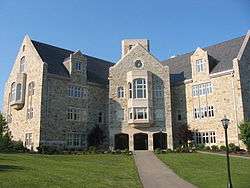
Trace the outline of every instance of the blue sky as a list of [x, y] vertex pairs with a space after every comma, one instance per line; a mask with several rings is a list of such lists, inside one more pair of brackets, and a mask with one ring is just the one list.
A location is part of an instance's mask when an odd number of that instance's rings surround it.
[[163, 60], [173, 55], [180, 54], [193, 50], [198, 46], [203, 47], [246, 34], [247, 30], [250, 29], [250, 0], [218, 0], [214, 1], [200, 0], [172, 0], [174, 1], [160, 0], [151, 1], [143, 0], [104, 0], [69, 0], [71, 1], [47, 0], [38, 1], [30, 0], [0, 0], [0, 90], [0, 108], [1, 110], [3, 96], [4, 84], [7, 79], [24, 36], [28, 34], [32, 39], [74, 50], [80, 49], [84, 53], [115, 62], [120, 58], [121, 50], [120, 43], [122, 39], [129, 38], [148, 38], [150, 41], [151, 51], [158, 59]]

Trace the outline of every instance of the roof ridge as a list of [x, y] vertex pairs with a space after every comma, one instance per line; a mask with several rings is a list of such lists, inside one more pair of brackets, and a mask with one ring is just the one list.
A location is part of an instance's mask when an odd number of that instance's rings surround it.
[[[213, 47], [218, 46], [231, 41], [239, 39], [246, 36], [247, 35], [243, 35], [229, 40], [225, 40], [221, 42], [211, 45], [210, 45], [206, 47], [199, 47], [202, 49], [207, 49]], [[186, 55], [195, 51], [195, 50], [192, 51], [183, 53], [183, 54], [176, 55], [176, 57], [169, 58], [162, 61], [160, 62], [164, 62], [167, 61], [171, 59], [173, 59]], [[198, 48], [197, 46], [196, 50]]]
[[53, 45], [42, 42], [33, 40], [31, 40], [33, 44], [33, 42], [40, 44], [49, 46], [55, 48], [68, 51], [73, 53], [77, 51], [74, 51], [64, 48]]

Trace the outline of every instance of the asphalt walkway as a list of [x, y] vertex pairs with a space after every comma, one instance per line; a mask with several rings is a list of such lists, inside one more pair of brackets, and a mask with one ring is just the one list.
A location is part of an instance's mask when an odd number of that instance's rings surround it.
[[195, 188], [195, 186], [182, 179], [179, 177], [161, 161], [157, 158], [153, 152], [149, 151], [135, 151], [134, 154], [136, 166], [137, 166], [140, 178], [144, 188]]

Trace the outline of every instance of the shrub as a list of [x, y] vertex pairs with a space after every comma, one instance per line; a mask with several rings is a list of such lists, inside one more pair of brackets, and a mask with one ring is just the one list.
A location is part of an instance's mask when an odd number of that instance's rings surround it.
[[204, 150], [205, 146], [205, 144], [197, 144], [196, 147], [197, 150]]
[[[38, 153], [45, 154], [50, 154], [48, 155], [57, 154], [63, 154], [63, 150], [62, 149], [55, 146], [39, 145], [41, 146], [37, 147]], [[71, 153], [70, 151], [69, 153]]]
[[246, 145], [248, 152], [250, 152], [250, 122], [248, 121], [243, 123], [242, 122], [239, 126], [240, 132], [240, 137], [243, 143]]
[[221, 152], [222, 151], [226, 151], [226, 146], [222, 145], [220, 147]]
[[210, 146], [205, 146], [204, 150], [209, 151], [211, 150]]
[[216, 145], [212, 145], [211, 148], [212, 151], [214, 152], [219, 151], [219, 147]]
[[160, 148], [157, 148], [153, 151], [157, 154], [161, 154], [162, 152]]
[[236, 145], [234, 143], [230, 143], [228, 146], [229, 148], [229, 152], [235, 152], [236, 150]]

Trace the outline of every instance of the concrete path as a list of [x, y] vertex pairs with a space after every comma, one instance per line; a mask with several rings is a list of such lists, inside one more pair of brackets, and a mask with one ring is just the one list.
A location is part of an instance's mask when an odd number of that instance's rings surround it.
[[[208, 152], [202, 151], [197, 151], [198, 153], [209, 154], [213, 155], [226, 156], [226, 152], [225, 154], [219, 153]], [[250, 157], [245, 156], [241, 156], [232, 154], [229, 153], [229, 155], [230, 157], [241, 158], [250, 160]]]
[[134, 154], [136, 166], [137, 166], [140, 178], [144, 188], [195, 188], [195, 186], [187, 182], [179, 177], [161, 161], [157, 158], [153, 152], [149, 151], [135, 151]]

